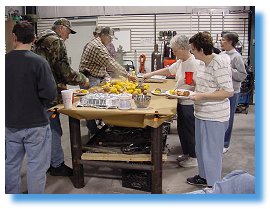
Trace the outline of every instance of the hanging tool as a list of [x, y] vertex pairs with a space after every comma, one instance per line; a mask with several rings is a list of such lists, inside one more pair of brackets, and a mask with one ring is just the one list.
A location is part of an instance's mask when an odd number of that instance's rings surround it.
[[144, 54], [141, 54], [139, 58], [140, 65], [139, 72], [141, 73], [145, 73], [145, 65], [144, 67], [145, 63], [146, 57]]

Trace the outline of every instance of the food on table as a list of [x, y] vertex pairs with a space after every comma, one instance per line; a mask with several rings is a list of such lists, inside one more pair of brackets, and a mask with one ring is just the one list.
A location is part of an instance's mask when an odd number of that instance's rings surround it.
[[80, 94], [85, 94], [89, 93], [88, 90], [82, 89], [79, 89], [75, 90], [75, 93]]
[[129, 81], [114, 81], [112, 82], [108, 82], [103, 85], [100, 87], [93, 87], [88, 91], [95, 93], [109, 93], [116, 94], [125, 93], [129, 93], [134, 95], [147, 94], [147, 90], [150, 88], [149, 84], [138, 85], [138, 83]]
[[143, 90], [142, 94], [143, 92], [143, 95], [147, 95], [148, 91], [147, 90]]
[[154, 91], [155, 94], [159, 94], [163, 91], [159, 88], [156, 88]]

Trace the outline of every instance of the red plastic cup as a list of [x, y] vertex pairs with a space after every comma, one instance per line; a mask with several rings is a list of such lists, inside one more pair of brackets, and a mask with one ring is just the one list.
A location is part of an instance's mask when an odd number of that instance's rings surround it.
[[193, 81], [193, 72], [185, 72], [185, 83], [189, 85], [191, 85]]

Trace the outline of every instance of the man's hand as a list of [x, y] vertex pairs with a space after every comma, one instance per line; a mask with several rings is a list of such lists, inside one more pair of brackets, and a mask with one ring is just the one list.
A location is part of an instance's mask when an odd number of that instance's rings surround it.
[[58, 85], [57, 83], [57, 88], [59, 92], [63, 90], [67, 90], [67, 86], [65, 84], [61, 83], [59, 83]]
[[80, 85], [81, 88], [85, 89], [89, 89], [90, 87], [89, 79], [87, 78], [86, 82]]
[[137, 79], [137, 78], [131, 75], [127, 75], [128, 80], [130, 81], [134, 81], [134, 83]]

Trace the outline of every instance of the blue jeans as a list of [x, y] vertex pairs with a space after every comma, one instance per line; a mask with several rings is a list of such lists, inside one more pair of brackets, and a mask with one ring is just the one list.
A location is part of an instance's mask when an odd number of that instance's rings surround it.
[[60, 114], [58, 113], [56, 113], [56, 117], [55, 118], [51, 118], [52, 112], [48, 112], [48, 116], [50, 120], [50, 125], [52, 133], [52, 137], [51, 156], [51, 166], [55, 167], [55, 168], [60, 166], [64, 161], [64, 153], [62, 148], [61, 143], [62, 130], [60, 120]]
[[51, 134], [50, 125], [45, 125], [47, 126], [22, 129], [9, 128], [5, 127], [5, 194], [16, 194], [21, 193], [21, 181], [20, 172], [25, 153], [27, 157], [27, 177], [28, 193], [44, 193], [45, 189], [46, 179], [46, 172], [50, 165], [51, 154]]
[[225, 132], [224, 143], [224, 147], [227, 148], [229, 147], [230, 143], [231, 137], [233, 126], [235, 112], [238, 104], [240, 93], [235, 93], [232, 98], [231, 96], [229, 99], [230, 101], [230, 114], [229, 125], [227, 131]]
[[[92, 135], [96, 134], [99, 129], [97, 127], [96, 120], [94, 119], [90, 120], [86, 120], [86, 125], [91, 134], [94, 134]], [[97, 78], [89, 76], [88, 79], [89, 77], [89, 84], [90, 82], [89, 86], [90, 88], [99, 84], [100, 84], [101, 80], [102, 82], [101, 78]]]

